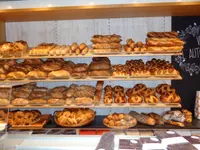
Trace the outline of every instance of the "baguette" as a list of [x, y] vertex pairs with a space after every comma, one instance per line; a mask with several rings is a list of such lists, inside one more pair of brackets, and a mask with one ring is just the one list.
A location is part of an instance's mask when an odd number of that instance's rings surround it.
[[156, 122], [155, 119], [152, 118], [145, 115], [140, 114], [134, 111], [132, 111], [129, 113], [134, 119], [135, 117], [137, 121], [144, 124], [149, 125], [155, 125]]

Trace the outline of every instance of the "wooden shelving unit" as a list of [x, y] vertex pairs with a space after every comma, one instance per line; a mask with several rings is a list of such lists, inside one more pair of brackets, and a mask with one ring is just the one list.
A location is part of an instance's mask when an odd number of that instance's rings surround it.
[[159, 3], [147, 3], [125, 4], [102, 5], [79, 6], [72, 6], [44, 8], [36, 8], [18, 9], [0, 10], [0, 20], [4, 22], [9, 22], [30, 21], [35, 21], [56, 20], [60, 20], [83, 19], [87, 19], [110, 18], [121, 18], [138, 17], [142, 17], [165, 16], [196, 16], [200, 15], [200, 2], [168, 2], [166, 3], [163, 2]]
[[89, 53], [85, 55], [71, 55], [55, 56], [30, 56], [27, 54], [21, 57], [6, 57], [8, 58], [1, 57], [0, 59], [4, 60], [11, 59], [33, 59], [40, 58], [38, 59], [43, 58], [45, 59], [50, 58], [84, 58], [101, 57], [135, 57], [152, 56], [169, 56], [178, 55], [182, 55], [182, 52], [178, 52], [162, 53], [142, 53], [128, 54], [124, 52], [117, 54], [98, 54], [100, 55]]
[[141, 103], [143, 104], [133, 105], [128, 103], [122, 104], [116, 104], [114, 103], [110, 105], [107, 105], [103, 103], [99, 104], [85, 105], [74, 105], [76, 104], [69, 105], [55, 106], [51, 106], [47, 104], [41, 106], [37, 105], [33, 106], [35, 105], [18, 106], [9, 105], [7, 106], [0, 106], [0, 108], [4, 108], [15, 109], [19, 108], [28, 109], [39, 108], [37, 109], [46, 108], [44, 109], [53, 108], [142, 108], [140, 107], [145, 108], [181, 108], [181, 104], [166, 104], [162, 103], [152, 104]]
[[0, 81], [0, 84], [6, 84], [15, 82], [16, 83], [21, 83], [38, 82], [72, 82], [85, 81], [89, 82], [90, 81], [103, 81], [101, 80], [106, 81], [126, 81], [141, 80], [145, 80], [149, 81], [154, 80], [182, 80], [182, 78], [179, 74], [179, 76], [171, 76], [155, 77], [132, 77], [118, 78], [114, 77], [104, 78], [94, 78], [88, 77], [84, 79], [75, 79], [71, 78], [67, 79], [47, 79], [31, 80], [27, 79], [21, 80], [4, 80]]

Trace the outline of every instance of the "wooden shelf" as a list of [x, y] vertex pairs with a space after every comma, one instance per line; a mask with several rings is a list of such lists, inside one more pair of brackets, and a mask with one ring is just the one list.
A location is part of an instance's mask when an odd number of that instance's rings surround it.
[[102, 54], [97, 55], [95, 54], [89, 53], [85, 55], [72, 55], [56, 56], [33, 56], [25, 55], [21, 57], [1, 57], [0, 59], [6, 59], [4, 60], [9, 59], [33, 59], [40, 58], [38, 59], [45, 58], [84, 58], [101, 57], [135, 57], [152, 56], [169, 56], [178, 55], [182, 55], [182, 52], [177, 52], [161, 53], [151, 53], [135, 54], [128, 54], [124, 52], [117, 54], [104, 54], [100, 55]]
[[48, 109], [49, 108], [181, 108], [181, 104], [169, 104], [159, 103], [154, 105], [143, 103], [139, 105], [132, 105], [128, 103], [124, 104], [116, 104], [114, 103], [110, 105], [107, 105], [102, 103], [102, 104], [83, 105], [77, 106], [79, 105], [72, 104], [74, 105], [69, 105], [55, 106], [51, 106], [47, 104], [42, 106], [33, 106], [29, 105], [23, 106], [15, 106], [11, 105], [5, 106], [0, 106], [0, 108], [11, 108], [15, 109], [20, 108], [28, 109], [31, 108], [35, 108], [39, 109], [44, 108]]
[[0, 20], [7, 22], [30, 21], [34, 21], [57, 20], [62, 20], [83, 19], [87, 19], [110, 18], [121, 18], [138, 17], [142, 17], [165, 16], [196, 16], [200, 15], [200, 2], [167, 2], [163, 3], [148, 3], [128, 4], [124, 4], [102, 5], [80, 6], [74, 6], [43, 8], [36, 8], [18, 9], [0, 10]]
[[22, 83], [37, 82], [72, 82], [87, 81], [85, 82], [92, 81], [128, 81], [141, 80], [145, 80], [149, 81], [154, 80], [182, 80], [182, 78], [179, 74], [179, 76], [171, 76], [155, 77], [151, 76], [153, 77], [135, 77], [117, 78], [112, 77], [106, 78], [92, 78], [88, 77], [84, 79], [75, 79], [71, 78], [67, 79], [48, 79], [32, 80], [27, 79], [21, 80], [4, 80], [0, 81], [1, 86], [2, 84], [6, 84], [16, 82], [14, 83], [19, 83], [24, 84]]

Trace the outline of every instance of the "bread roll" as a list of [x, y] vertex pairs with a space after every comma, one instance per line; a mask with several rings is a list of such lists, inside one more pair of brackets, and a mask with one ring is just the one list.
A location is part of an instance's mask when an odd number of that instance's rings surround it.
[[111, 65], [107, 63], [104, 63], [103, 61], [101, 62], [91, 62], [89, 66], [89, 69], [92, 70], [107, 70], [111, 69]]
[[23, 63], [23, 64], [28, 65], [39, 65], [43, 64], [43, 63], [42, 59], [25, 59]]
[[97, 70], [89, 72], [89, 76], [111, 76], [110, 70]]
[[41, 69], [44, 71], [48, 71], [47, 72], [60, 70], [62, 66], [61, 67], [60, 63], [52, 62], [46, 62], [46, 63], [41, 65]]
[[12, 72], [8, 73], [6, 77], [8, 78], [6, 79], [12, 79], [10, 80], [14, 79], [12, 80], [17, 79], [25, 79], [26, 78], [26, 74], [24, 72], [20, 71], [14, 71], [16, 72]]
[[76, 71], [76, 73], [79, 72], [84, 72], [88, 71], [88, 65], [85, 63], [79, 63], [75, 65], [73, 69], [74, 74]]
[[4, 74], [0, 74], [0, 80], [5, 80], [6, 79], [6, 75]]
[[78, 47], [78, 45], [75, 41], [73, 44], [72, 42], [71, 48], [72, 52], [76, 52], [75, 51]]
[[47, 78], [47, 73], [42, 71], [36, 70], [38, 71], [30, 71], [27, 75], [28, 78], [30, 79], [34, 79]]
[[71, 75], [72, 78], [79, 79], [85, 79], [87, 76], [87, 72], [73, 72]]
[[88, 46], [84, 43], [81, 43], [79, 46], [80, 51], [81, 50], [86, 49], [84, 48]]
[[67, 79], [70, 77], [70, 73], [68, 71], [64, 70], [59, 70], [57, 71], [53, 71], [48, 74], [48, 77], [51, 78], [66, 78], [64, 79], [68, 78]]

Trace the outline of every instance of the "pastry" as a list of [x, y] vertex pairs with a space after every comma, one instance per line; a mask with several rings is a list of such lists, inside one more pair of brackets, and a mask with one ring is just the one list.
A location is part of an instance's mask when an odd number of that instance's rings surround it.
[[141, 95], [144, 97], [150, 96], [151, 95], [155, 95], [156, 94], [154, 90], [155, 89], [147, 88], [145, 90], [141, 91]]
[[124, 114], [120, 113], [121, 114], [115, 113], [113, 114], [111, 114], [107, 116], [107, 117], [103, 119], [103, 124], [108, 127], [110, 128], [127, 129], [131, 127], [133, 127], [137, 124], [137, 120], [129, 115], [128, 114]]
[[70, 73], [68, 71], [64, 70], [60, 70], [56, 71], [53, 71], [48, 74], [48, 77], [51, 78], [69, 78], [70, 77]]
[[154, 95], [150, 95], [145, 97], [144, 98], [145, 103], [152, 104], [158, 103], [158, 98]]
[[72, 78], [77, 79], [85, 79], [86, 78], [88, 73], [86, 72], [73, 72], [71, 75]]
[[172, 85], [164, 84], [160, 84], [156, 87], [156, 91], [157, 93], [162, 95], [163, 94], [167, 92], [174, 92], [175, 94], [176, 90], [172, 87], [170, 86]]
[[9, 100], [4, 98], [5, 99], [1, 98], [0, 99], [0, 106], [5, 106], [9, 104]]
[[11, 93], [11, 89], [9, 88], [0, 88], [0, 99], [9, 99], [10, 93]]
[[6, 75], [5, 74], [1, 74], [0, 72], [0, 80], [5, 80], [6, 79]]
[[40, 98], [36, 98], [36, 99], [29, 100], [29, 104], [32, 105], [43, 105], [47, 103], [48, 102], [44, 99]]
[[88, 65], [84, 63], [80, 63], [75, 65], [74, 65], [73, 69], [73, 73], [76, 72], [76, 73], [79, 72], [87, 72], [88, 68]]
[[112, 75], [111, 74], [110, 70], [94, 70], [96, 71], [91, 71], [89, 72], [89, 76], [94, 76], [96, 77], [101, 76], [99, 77], [103, 76], [104, 78], [104, 76], [108, 77]]
[[143, 98], [141, 96], [137, 95], [134, 95], [128, 98], [128, 103], [133, 104], [138, 104], [143, 102]]
[[92, 98], [88, 97], [79, 97], [74, 99], [74, 103], [77, 105], [91, 105], [94, 101]]
[[120, 48], [123, 46], [119, 43], [94, 43], [93, 45], [92, 43], [92, 48], [95, 49], [115, 49]]
[[28, 78], [31, 79], [42, 79], [40, 78], [44, 79], [42, 78], [47, 78], [47, 73], [43, 71], [35, 70], [37, 71], [30, 71], [27, 75]]
[[90, 63], [89, 68], [91, 71], [94, 70], [107, 70], [111, 69], [111, 65], [108, 63], [101, 61], [103, 62], [94, 62], [94, 61]]
[[59, 86], [61, 87], [56, 87], [51, 90], [50, 91], [50, 96], [55, 99], [65, 99], [66, 95], [65, 93], [67, 89], [67, 87], [63, 86]]
[[9, 79], [13, 80], [16, 79], [25, 79], [26, 78], [26, 74], [24, 72], [20, 71], [14, 71], [16, 72], [11, 72], [7, 74], [6, 78]]
[[41, 68], [41, 70], [48, 72], [60, 70], [62, 67], [60, 63], [52, 62], [46, 62], [40, 66]]
[[167, 92], [163, 94], [160, 96], [160, 101], [164, 103], [180, 103], [181, 101], [181, 99], [179, 95], [173, 92]]
[[12, 105], [14, 105], [19, 106], [17, 105], [21, 106], [28, 105], [28, 100], [21, 98], [17, 98], [13, 100], [12, 101]]
[[25, 59], [23, 63], [25, 65], [39, 65], [43, 64], [43, 63], [42, 59]]
[[174, 38], [178, 37], [178, 33], [174, 31], [170, 32], [148, 32], [147, 35], [149, 38]]
[[64, 105], [65, 104], [65, 100], [64, 99], [60, 99], [53, 98], [49, 99], [47, 100], [49, 101], [47, 101], [49, 105]]

